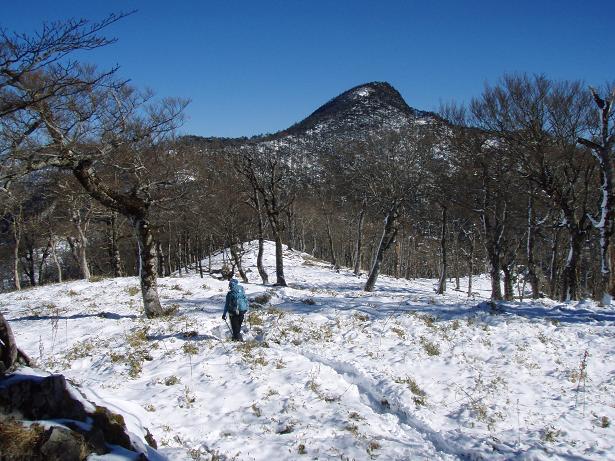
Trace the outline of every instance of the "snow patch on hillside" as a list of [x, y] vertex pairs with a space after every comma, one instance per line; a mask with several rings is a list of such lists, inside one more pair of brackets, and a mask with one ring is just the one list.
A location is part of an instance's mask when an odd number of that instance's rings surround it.
[[360, 97], [367, 97], [374, 91], [368, 88], [362, 88], [358, 90], [357, 90], [355, 94]]

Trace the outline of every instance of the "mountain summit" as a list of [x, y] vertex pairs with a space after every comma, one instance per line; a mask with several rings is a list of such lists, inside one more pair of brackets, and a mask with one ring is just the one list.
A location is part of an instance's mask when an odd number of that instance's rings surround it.
[[398, 91], [387, 82], [370, 82], [352, 88], [330, 100], [304, 119], [288, 128], [272, 134], [249, 138], [204, 138], [193, 136], [185, 137], [202, 145], [206, 148], [216, 148], [233, 145], [235, 146], [250, 142], [262, 143], [314, 143], [325, 145], [341, 141], [358, 140], [385, 130], [398, 130], [417, 124], [437, 123], [440, 119], [436, 114], [415, 109], [409, 106]]
[[407, 104], [399, 92], [387, 82], [372, 82], [357, 86], [348, 90], [324, 104], [305, 119], [285, 131], [295, 136], [316, 131], [335, 131], [338, 135], [342, 131], [352, 132], [387, 128], [398, 129], [419, 118], [432, 118], [434, 114], [413, 109]]

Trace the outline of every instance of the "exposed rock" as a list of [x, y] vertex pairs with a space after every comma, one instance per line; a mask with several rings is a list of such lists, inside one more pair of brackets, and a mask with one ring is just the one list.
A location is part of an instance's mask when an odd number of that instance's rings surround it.
[[[102, 406], [96, 406], [71, 394], [71, 387], [62, 375], [38, 376], [15, 373], [0, 378], [0, 461], [23, 460], [85, 460], [91, 453], [102, 454], [109, 453], [111, 445], [119, 446], [134, 453], [137, 459], [148, 460], [144, 453], [145, 447], [139, 442], [133, 443], [127, 431], [124, 418]], [[19, 419], [31, 421], [44, 420], [44, 424], [48, 425], [54, 421], [61, 425], [49, 427], [45, 431], [40, 424], [23, 425]], [[145, 440], [151, 447], [156, 448], [156, 442], [147, 430]]]
[[122, 416], [114, 413], [102, 406], [96, 406], [96, 411], [91, 415], [94, 422], [94, 426], [99, 427], [102, 431], [105, 439], [108, 443], [121, 446], [128, 449], [133, 449], [130, 439], [126, 431], [126, 426]]
[[83, 436], [80, 434], [65, 428], [59, 427], [53, 427], [46, 431], [48, 435], [47, 439], [40, 448], [40, 452], [47, 461], [80, 461], [85, 459], [91, 451]]
[[0, 413], [30, 420], [54, 419], [63, 418], [81, 421], [85, 421], [87, 414], [82, 403], [74, 399], [69, 393], [64, 376], [60, 375], [53, 375], [46, 377], [33, 376], [14, 373], [0, 380]]
[[145, 440], [149, 446], [150, 446], [155, 449], [159, 448], [155, 439], [151, 433], [150, 433], [149, 429], [145, 428], [146, 433], [145, 436]]

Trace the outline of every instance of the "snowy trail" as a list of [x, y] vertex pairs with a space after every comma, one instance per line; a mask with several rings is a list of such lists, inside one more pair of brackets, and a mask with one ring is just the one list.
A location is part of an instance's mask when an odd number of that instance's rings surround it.
[[405, 438], [404, 442], [415, 446], [419, 446], [428, 451], [423, 455], [438, 459], [448, 460], [457, 459], [465, 459], [465, 454], [459, 455], [464, 452], [443, 439], [441, 435], [411, 416], [411, 411], [402, 404], [391, 399], [386, 391], [391, 384], [385, 376], [378, 379], [371, 378], [368, 371], [363, 371], [351, 363], [330, 359], [304, 350], [296, 352], [315, 362], [327, 366], [345, 379], [348, 383], [357, 387], [363, 401], [370, 410], [377, 414], [394, 416], [404, 430], [391, 435], [397, 437], [401, 436]]

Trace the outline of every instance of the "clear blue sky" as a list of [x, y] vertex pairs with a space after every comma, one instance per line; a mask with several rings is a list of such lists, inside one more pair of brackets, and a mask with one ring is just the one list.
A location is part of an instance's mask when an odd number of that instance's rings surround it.
[[370, 81], [387, 81], [397, 88], [410, 106], [425, 110], [437, 110], [441, 102], [453, 100], [463, 102], [480, 94], [485, 82], [494, 82], [505, 72], [543, 73], [555, 79], [581, 79], [596, 86], [615, 79], [615, 0], [510, 0], [506, 1], [322, 0], [202, 0], [104, 0], [31, 0], [26, 2], [1, 0], [0, 25], [12, 31], [31, 31], [43, 22], [71, 17], [99, 19], [114, 11], [138, 9], [137, 13], [110, 27], [107, 33], [118, 38], [118, 44], [88, 54], [88, 60], [104, 67], [119, 63], [122, 77], [130, 78], [136, 86], [153, 88], [159, 96], [180, 96], [192, 99], [183, 132], [207, 136], [242, 136], [281, 130], [303, 118], [332, 97], [353, 86]]

